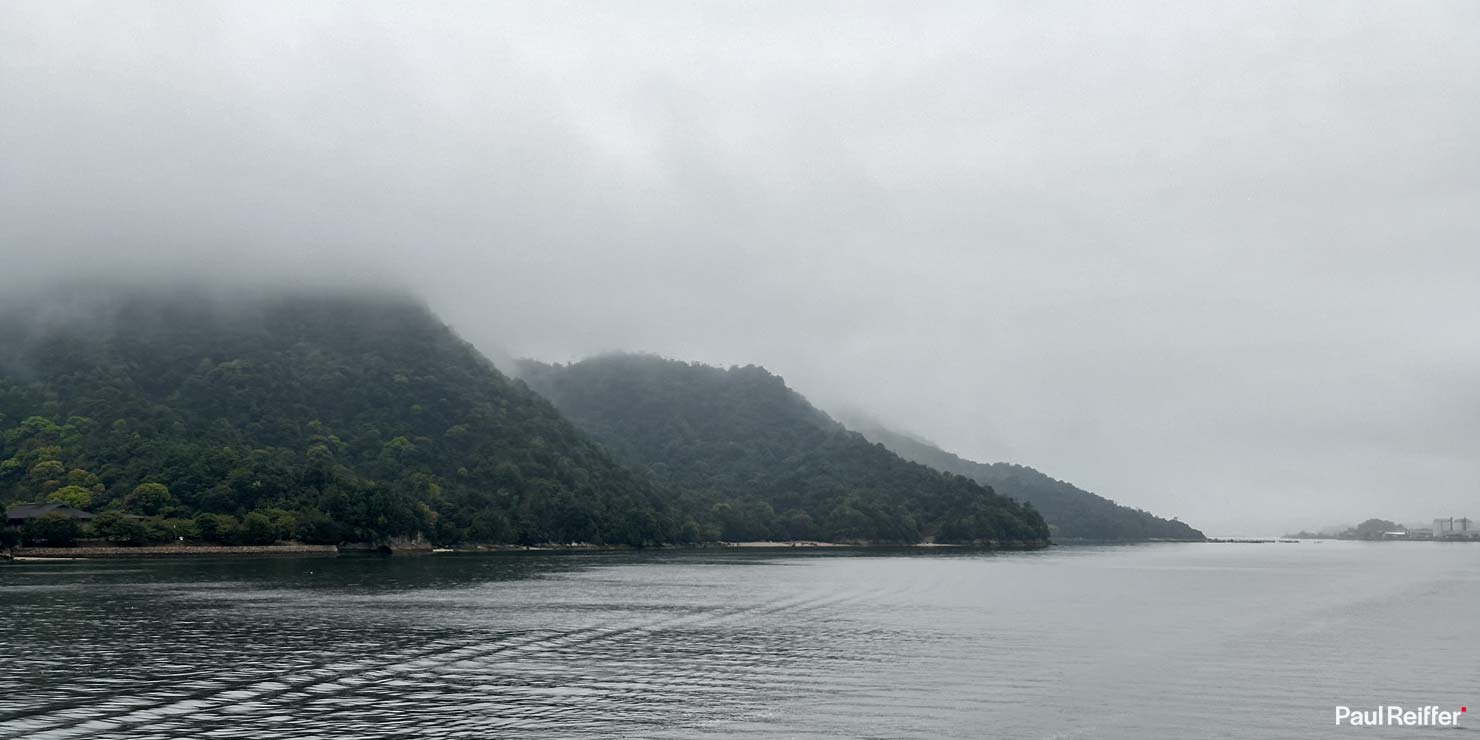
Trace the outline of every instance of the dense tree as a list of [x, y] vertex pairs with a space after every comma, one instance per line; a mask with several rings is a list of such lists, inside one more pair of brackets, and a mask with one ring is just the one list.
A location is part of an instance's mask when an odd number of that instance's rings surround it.
[[240, 534], [240, 523], [235, 516], [219, 514], [203, 513], [196, 516], [193, 521], [198, 537], [204, 541], [220, 544], [239, 544]]
[[1048, 540], [1048, 531], [1038, 514], [966, 478], [942, 473], [908, 461], [844, 428], [786, 386], [782, 379], [758, 367], [717, 368], [640, 355], [608, 355], [565, 366], [522, 362], [521, 376], [577, 424], [608, 446], [621, 460], [647, 468], [655, 478], [674, 491], [693, 519], [679, 530], [687, 537], [719, 536], [728, 540], [803, 539], [908, 543], [928, 539], [962, 543]]
[[238, 535], [242, 544], [253, 545], [265, 545], [274, 543], [279, 533], [272, 520], [263, 513], [254, 511], [249, 513], [242, 519]]
[[60, 514], [50, 513], [31, 520], [24, 524], [21, 531], [22, 538], [26, 544], [60, 547], [67, 547], [75, 545], [81, 533], [81, 529], [77, 521]]
[[75, 485], [68, 485], [54, 491], [47, 496], [47, 502], [63, 504], [81, 510], [85, 510], [91, 507], [93, 497], [92, 492], [85, 488]]
[[121, 545], [146, 545], [167, 542], [175, 539], [170, 527], [162, 520], [141, 518], [136, 516], [125, 515], [115, 511], [108, 511], [88, 522], [93, 536]]
[[160, 513], [172, 503], [172, 498], [167, 487], [158, 483], [149, 482], [140, 484], [129, 494], [124, 503], [127, 508], [140, 514], [149, 515], [156, 515]]

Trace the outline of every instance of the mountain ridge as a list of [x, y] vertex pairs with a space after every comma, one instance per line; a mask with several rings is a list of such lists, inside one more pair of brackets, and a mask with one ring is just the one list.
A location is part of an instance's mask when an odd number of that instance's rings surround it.
[[882, 444], [903, 457], [937, 469], [969, 477], [1015, 498], [1033, 503], [1048, 522], [1056, 541], [1128, 542], [1165, 540], [1182, 541], [1202, 541], [1206, 538], [1202, 532], [1176, 519], [1165, 519], [1145, 511], [1128, 507], [1043, 473], [1029, 466], [1003, 462], [979, 463], [949, 452], [922, 437], [889, 429], [875, 420], [856, 415], [849, 419], [851, 426], [872, 441]]
[[661, 482], [681, 492], [691, 508], [710, 512], [724, 539], [818, 539], [899, 542], [1047, 542], [1048, 531], [1037, 512], [968, 479], [913, 463], [849, 430], [785, 384], [783, 379], [756, 365], [720, 368], [643, 354], [611, 353], [564, 365], [522, 360], [519, 375], [579, 426], [609, 447], [618, 459], [648, 469]]

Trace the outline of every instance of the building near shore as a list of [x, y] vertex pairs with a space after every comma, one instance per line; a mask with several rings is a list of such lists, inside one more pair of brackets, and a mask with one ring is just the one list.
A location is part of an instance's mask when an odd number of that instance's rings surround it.
[[6, 523], [12, 526], [21, 526], [32, 520], [48, 515], [60, 515], [66, 518], [80, 520], [94, 519], [94, 514], [63, 504], [42, 502], [38, 503], [19, 504], [6, 509]]
[[1433, 539], [1480, 539], [1480, 523], [1466, 518], [1450, 518], [1446, 519], [1435, 519], [1433, 523]]

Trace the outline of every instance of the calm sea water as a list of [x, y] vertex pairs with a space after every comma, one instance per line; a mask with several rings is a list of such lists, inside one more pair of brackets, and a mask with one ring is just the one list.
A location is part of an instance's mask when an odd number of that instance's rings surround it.
[[1480, 706], [1480, 546], [1455, 543], [1329, 543], [1061, 548], [1035, 553], [711, 553], [510, 555], [221, 561], [21, 563], [0, 566], [0, 738], [264, 738], [707, 737], [1296, 738], [1433, 736], [1445, 730], [1336, 728], [1334, 705]]

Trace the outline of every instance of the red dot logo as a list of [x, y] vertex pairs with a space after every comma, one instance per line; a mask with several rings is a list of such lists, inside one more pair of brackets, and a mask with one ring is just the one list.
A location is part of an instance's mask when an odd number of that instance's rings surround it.
[[1467, 711], [1467, 707], [1461, 707], [1460, 713], [1466, 713]]

